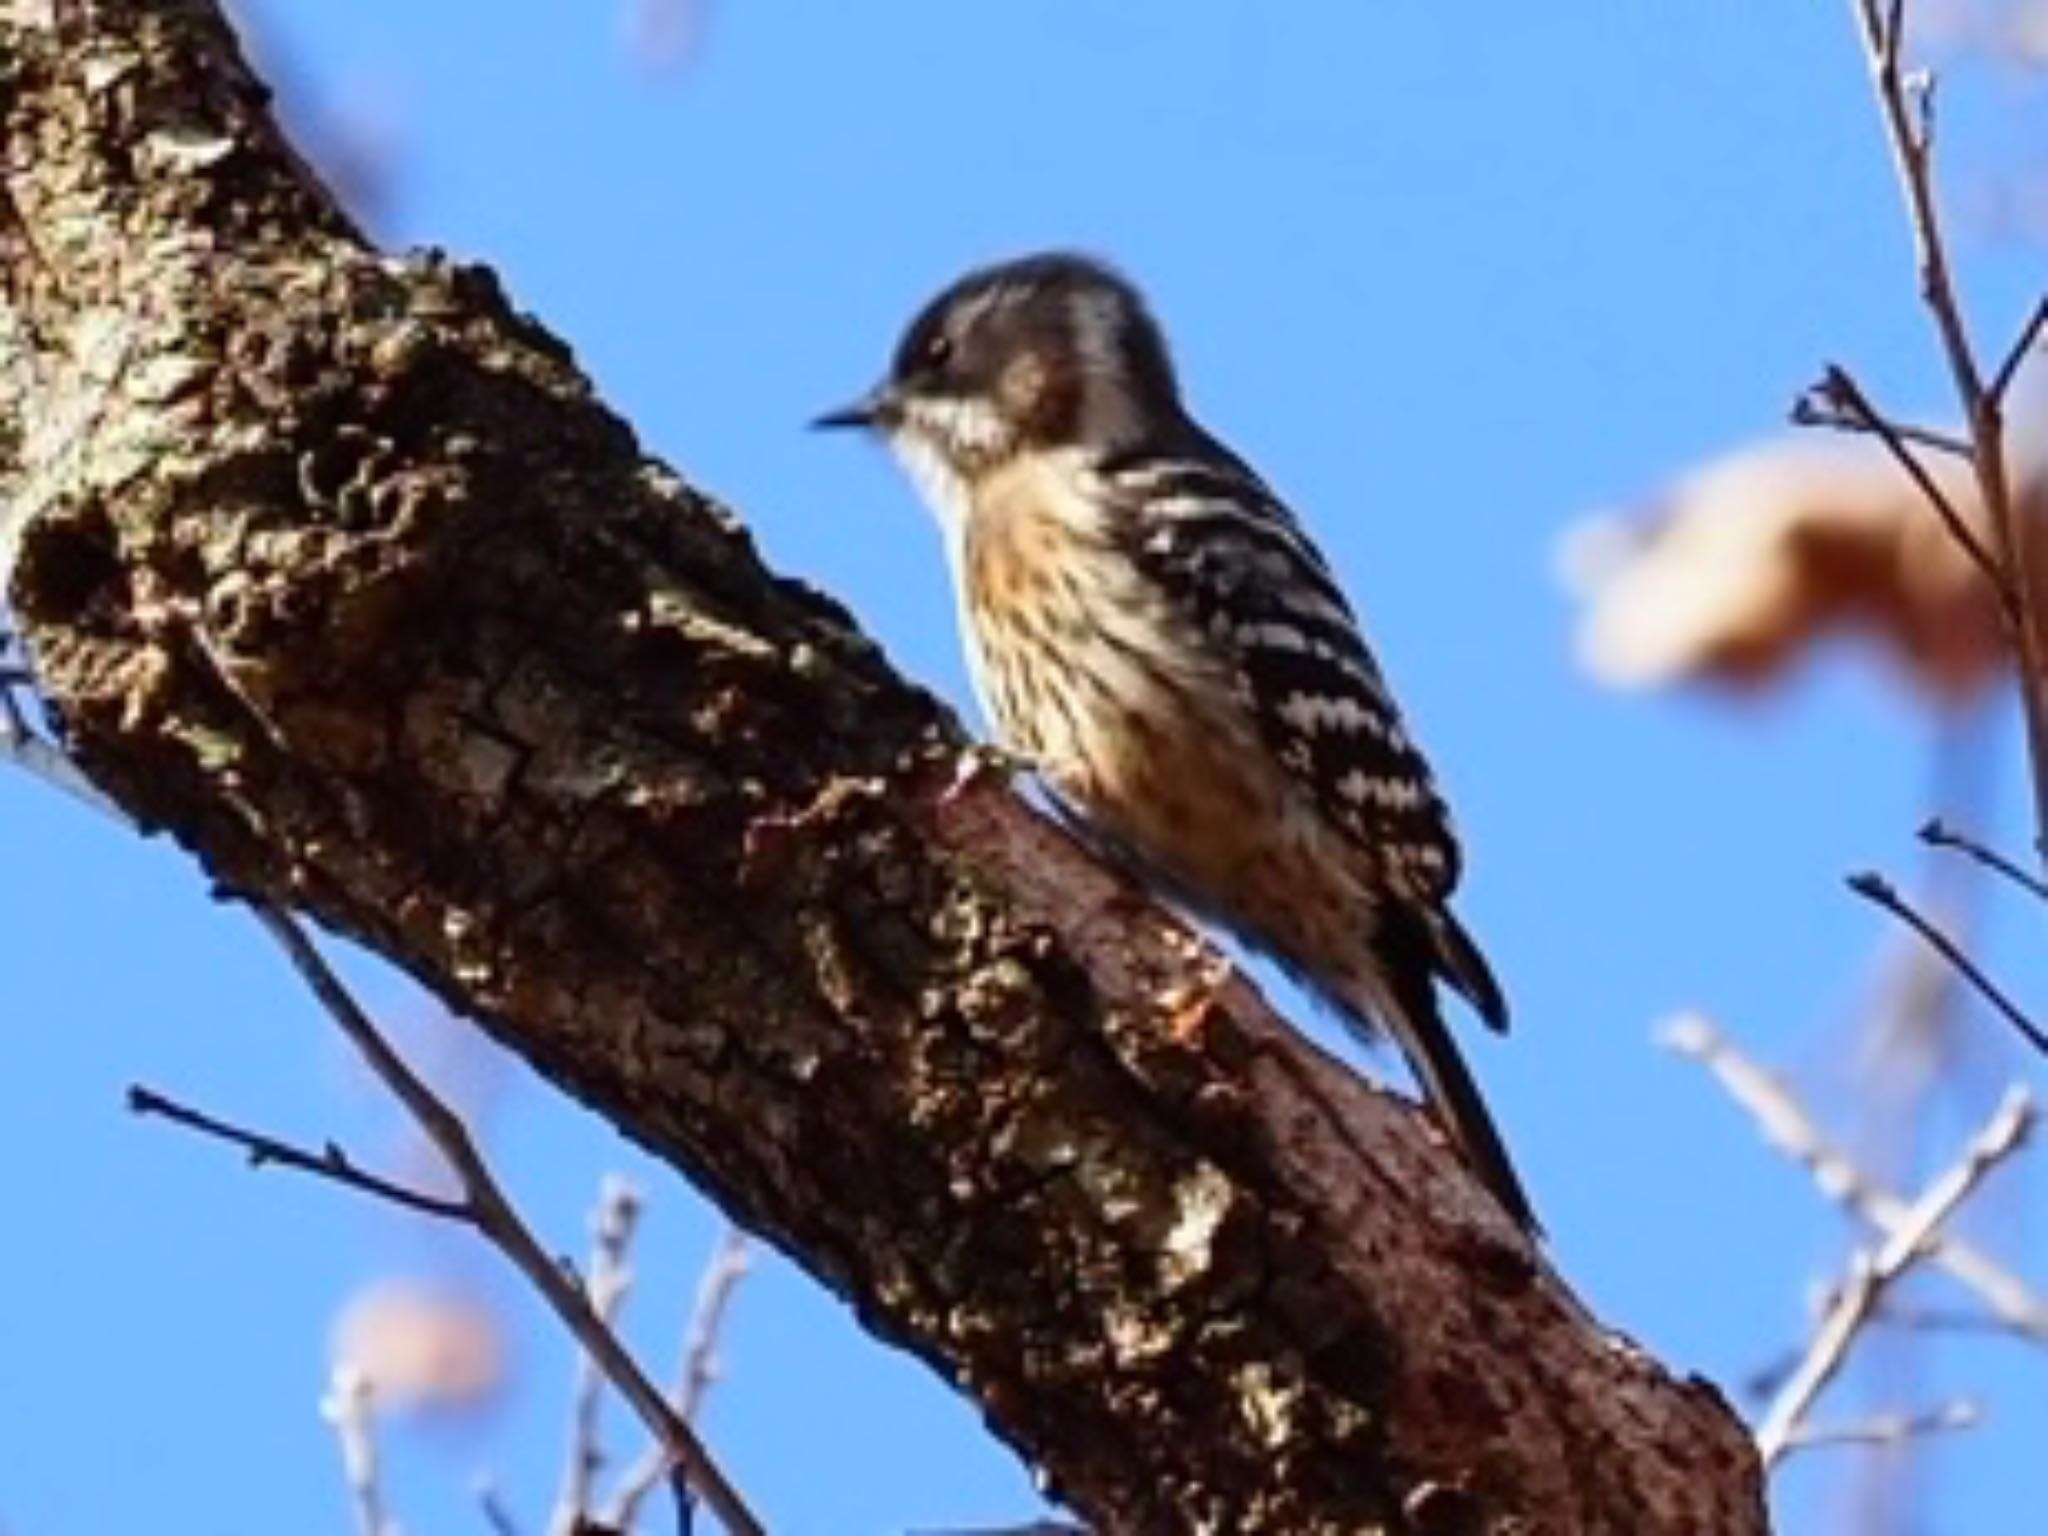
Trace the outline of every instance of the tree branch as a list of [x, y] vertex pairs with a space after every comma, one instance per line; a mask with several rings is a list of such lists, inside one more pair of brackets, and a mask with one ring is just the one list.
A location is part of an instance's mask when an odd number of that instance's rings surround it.
[[1368, 1088], [1307, 1045], [1179, 924], [987, 775], [949, 795], [962, 743], [945, 711], [899, 679], [831, 601], [765, 569], [733, 516], [646, 459], [551, 335], [513, 310], [483, 270], [371, 252], [266, 117], [265, 96], [206, 0], [101, 0], [0, 12], [0, 135], [36, 153], [8, 158], [0, 274], [0, 550], [14, 550], [7, 595], [74, 757], [139, 822], [177, 837], [229, 888], [302, 909], [389, 958], [708, 1192], [971, 1396], [1060, 1496], [1102, 1531], [1405, 1532], [1453, 1499], [1486, 1528], [1764, 1530], [1759, 1468], [1740, 1426], [1710, 1386], [1677, 1379], [1598, 1328], [1410, 1107]]
[[[335, 1367], [320, 1405], [322, 1415], [335, 1431], [357, 1536], [397, 1536], [397, 1528], [386, 1512], [375, 1434], [372, 1388], [362, 1374], [346, 1364]], [[327, 1177], [334, 1177], [314, 1160], [273, 1159]], [[220, 1134], [217, 1122], [203, 1124], [184, 1120], [188, 1127], [216, 1136]]]
[[[605, 1460], [600, 1438], [600, 1419], [605, 1375], [598, 1359], [586, 1349], [580, 1356], [571, 1396], [571, 1429], [562, 1482], [550, 1528], [551, 1536], [576, 1536], [593, 1507], [596, 1482]], [[592, 1223], [593, 1246], [582, 1284], [592, 1311], [608, 1331], [613, 1331], [632, 1281], [630, 1257], [641, 1208], [639, 1191], [619, 1176], [606, 1177]], [[659, 1454], [663, 1473], [670, 1469], [670, 1455], [664, 1444]], [[676, 1415], [685, 1426], [693, 1427], [690, 1414], [678, 1411]]]
[[1891, 883], [1878, 874], [1866, 871], [1850, 875], [1845, 882], [1851, 891], [1892, 914], [1933, 947], [1980, 996], [2037, 1052], [2048, 1055], [2048, 1031], [2044, 1031], [1956, 942], [1906, 900]]
[[[253, 1131], [177, 1103], [142, 1087], [130, 1087], [130, 1108], [246, 1150], [252, 1167], [273, 1165], [307, 1173], [411, 1210], [472, 1228], [518, 1268], [584, 1350], [586, 1376], [577, 1389], [572, 1440], [572, 1465], [563, 1500], [576, 1499], [574, 1507], [558, 1511], [556, 1530], [580, 1527], [595, 1457], [596, 1370], [602, 1370], [659, 1440], [666, 1460], [681, 1468], [732, 1536], [762, 1536], [762, 1529], [683, 1418], [670, 1408], [612, 1332], [607, 1293], [595, 1284], [587, 1291], [550, 1257], [501, 1191], [457, 1115], [417, 1076], [370, 1020], [290, 917], [260, 902], [252, 909], [345, 1036], [409, 1113], [454, 1173], [462, 1192], [458, 1200], [437, 1197], [367, 1174], [331, 1141], [318, 1156], [270, 1135]], [[337, 1423], [352, 1470], [358, 1460], [349, 1447], [367, 1442], [367, 1399], [337, 1388], [335, 1401], [353, 1405], [365, 1422]], [[600, 1231], [600, 1250], [618, 1234]]]
[[2040, 341], [2048, 324], [2048, 295], [2037, 301], [2010, 344], [1987, 389], [1989, 399], [2002, 407], [2029, 355]]
[[1972, 452], [1969, 442], [1951, 433], [1913, 423], [1894, 421], [1869, 409], [1858, 409], [1834, 395], [1829, 375], [1838, 372], [1850, 377], [1836, 365], [1830, 365], [1829, 374], [1795, 398], [1789, 417], [1793, 425], [1828, 429], [1852, 435], [1877, 436], [1897, 459], [1899, 450], [1892, 443], [1928, 448], [1943, 455], [1967, 460]]
[[236, 1125], [178, 1102], [138, 1083], [128, 1088], [128, 1108], [138, 1116], [155, 1117], [243, 1150], [252, 1169], [274, 1166], [305, 1172], [421, 1214], [459, 1222], [468, 1221], [468, 1206], [461, 1200], [450, 1199], [402, 1185], [360, 1169], [339, 1145], [329, 1140], [317, 1155], [283, 1140]]
[[[1988, 386], [1975, 353], [1950, 264], [1936, 196], [1934, 161], [1934, 77], [1924, 72], [1908, 73], [1903, 66], [1904, 0], [1850, 0], [1911, 229], [1921, 298], [1934, 326], [1963, 416], [1995, 561], [1994, 582], [2018, 667], [2020, 696], [2027, 729], [2035, 818], [2035, 855], [2048, 869], [2048, 638], [2042, 630], [2044, 595], [2037, 590], [2036, 561], [2027, 558], [2034, 541], [2012, 489], [2005, 440], [2004, 399], [2025, 355], [2048, 320], [2048, 299], [2036, 304]], [[1943, 520], [1954, 535], [1960, 524], [1946, 513]], [[1964, 545], [1982, 562], [1974, 538]]]
[[1924, 823], [1918, 835], [1927, 845], [1959, 852], [2040, 900], [2048, 901], [2048, 882], [2022, 868], [2013, 861], [1981, 841], [1965, 834], [1936, 818]]
[[1912, 442], [1926, 437], [1922, 430], [1898, 425], [1875, 406], [1852, 375], [1838, 365], [1829, 364], [1820, 382], [1808, 391], [1794, 411], [1795, 422], [1829, 425], [1839, 422], [1874, 435], [1920, 491], [1953, 540], [1988, 583], [1993, 595], [2010, 623], [2016, 601], [2012, 583], [1995, 556], [1974, 533], [1968, 521], [1914, 452]]
[[392, 1092], [452, 1171], [463, 1194], [459, 1217], [512, 1263], [608, 1377], [732, 1536], [763, 1536], [763, 1529], [692, 1430], [670, 1407], [612, 1331], [593, 1297], [541, 1246], [496, 1181], [459, 1116], [416, 1073], [376, 1027], [293, 920], [275, 905], [255, 900], [251, 909], [331, 1018], [381, 1082]]
[[[699, 1280], [697, 1295], [686, 1327], [682, 1375], [671, 1398], [683, 1422], [696, 1425], [710, 1390], [722, 1371], [718, 1353], [721, 1331], [736, 1289], [753, 1262], [748, 1239], [737, 1226], [726, 1227]], [[601, 1523], [626, 1534], [635, 1531], [643, 1504], [669, 1473], [669, 1459], [659, 1442], [651, 1443], [621, 1478]]]
[[[94, 810], [122, 823], [127, 819], [56, 746], [35, 728], [21, 697], [31, 684], [26, 672], [12, 666], [0, 666], [0, 762], [20, 769]], [[0, 657], [8, 654], [12, 647], [0, 645]], [[0, 632], [0, 642], [8, 638]]]
[[[1772, 1074], [1742, 1053], [1704, 1017], [1688, 1015], [1672, 1020], [1659, 1032], [1662, 1044], [1706, 1066], [1735, 1101], [1752, 1115], [1765, 1141], [1807, 1170], [1821, 1194], [1888, 1238], [1911, 1213], [1907, 1202], [1878, 1184], [1826, 1136], [1796, 1097]], [[2003, 1327], [2037, 1344], [2048, 1344], [2048, 1305], [2022, 1278], [1959, 1235], [1944, 1232], [1938, 1236], [1926, 1257], [1978, 1296]]]
[[1956, 1399], [1921, 1412], [1886, 1414], [1836, 1426], [1800, 1426], [1785, 1441], [1785, 1452], [1838, 1447], [1896, 1447], [1937, 1435], [1971, 1429], [1983, 1422], [1983, 1409], [1971, 1399]]
[[2016, 1088], [2009, 1093], [1954, 1166], [1934, 1180], [1875, 1251], [1859, 1250], [1852, 1258], [1849, 1273], [1820, 1324], [1808, 1352], [1774, 1398], [1757, 1429], [1758, 1448], [1766, 1466], [1772, 1466], [1792, 1448], [1816, 1400], [1841, 1369], [1855, 1340], [1874, 1316], [1888, 1290], [1937, 1243], [1941, 1228], [1991, 1171], [2023, 1146], [2038, 1117], [2025, 1091]]

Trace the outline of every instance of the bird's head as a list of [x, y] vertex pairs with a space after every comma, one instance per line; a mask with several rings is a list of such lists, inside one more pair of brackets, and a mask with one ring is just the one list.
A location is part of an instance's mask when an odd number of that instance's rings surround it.
[[886, 379], [860, 400], [816, 419], [820, 428], [865, 428], [883, 436], [923, 479], [935, 471], [967, 486], [1022, 453], [1080, 447], [1110, 452], [1138, 441], [1181, 414], [1177, 386], [1164, 337], [1134, 285], [1097, 260], [1068, 253], [1046, 253], [979, 269], [959, 279], [927, 304], [904, 332]]

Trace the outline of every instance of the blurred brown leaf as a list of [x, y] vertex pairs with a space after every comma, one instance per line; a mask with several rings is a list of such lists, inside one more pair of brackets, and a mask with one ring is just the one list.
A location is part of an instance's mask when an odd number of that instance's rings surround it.
[[[1939, 706], [1964, 703], [1996, 679], [2009, 663], [1992, 591], [1905, 474], [1876, 442], [1784, 437], [1739, 449], [1694, 471], [1646, 511], [1590, 518], [1567, 531], [1562, 550], [1567, 581], [1584, 602], [1576, 645], [1583, 664], [1603, 684], [1630, 689], [1703, 682], [1757, 690], [1780, 682], [1820, 642], [1849, 635], [1886, 655], [1921, 695]], [[1962, 517], [1980, 528], [1984, 517], [1967, 464], [1957, 457], [1925, 452], [1928, 469]], [[2031, 560], [2048, 575], [2048, 475], [2034, 470], [2019, 481]]]

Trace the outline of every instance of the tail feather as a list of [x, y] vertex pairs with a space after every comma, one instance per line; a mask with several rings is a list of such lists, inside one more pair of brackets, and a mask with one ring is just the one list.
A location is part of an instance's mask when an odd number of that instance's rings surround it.
[[1487, 962], [1476, 944], [1448, 910], [1439, 910], [1430, 922], [1439, 970], [1467, 1000], [1484, 1023], [1497, 1033], [1506, 1033], [1510, 1024], [1506, 1000]]
[[[1419, 932], [1410, 935], [1398, 924], [1383, 923], [1376, 946], [1377, 976], [1361, 1011], [1385, 1028], [1399, 1043], [1436, 1119], [1458, 1147], [1468, 1165], [1518, 1225], [1537, 1237], [1543, 1231], [1498, 1129], [1438, 1007], [1430, 945]], [[1474, 946], [1446, 913], [1443, 919], [1473, 962], [1477, 996], [1466, 986], [1467, 976], [1454, 971], [1450, 978], [1497, 1029], [1505, 1022], [1505, 1008], [1496, 985]], [[1444, 929], [1434, 935], [1441, 944]]]
[[1534, 1236], [1543, 1231], [1498, 1130], [1472, 1076], [1431, 998], [1424, 1008], [1390, 1023], [1436, 1116], [1460, 1148], [1468, 1164], [1516, 1222]]

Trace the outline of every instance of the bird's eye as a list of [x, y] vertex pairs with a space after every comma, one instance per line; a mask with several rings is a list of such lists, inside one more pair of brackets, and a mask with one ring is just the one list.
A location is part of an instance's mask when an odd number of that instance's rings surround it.
[[934, 372], [942, 370], [950, 363], [954, 354], [954, 344], [951, 336], [942, 331], [932, 335], [924, 344], [919, 357], [920, 366], [925, 370]]

